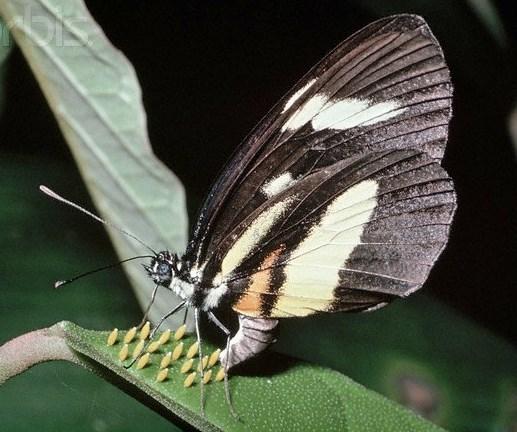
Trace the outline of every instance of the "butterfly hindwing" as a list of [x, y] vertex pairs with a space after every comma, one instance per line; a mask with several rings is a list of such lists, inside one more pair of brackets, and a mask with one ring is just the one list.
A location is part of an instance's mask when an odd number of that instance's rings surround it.
[[[452, 94], [449, 72], [438, 44], [424, 20], [414, 15], [400, 15], [380, 20], [364, 28], [343, 42], [308, 73], [266, 116], [238, 150], [211, 191], [198, 220], [185, 259], [203, 286], [224, 286], [236, 311], [247, 316], [264, 317], [302, 316], [321, 311], [366, 310], [412, 292], [420, 287], [446, 242], [455, 204], [452, 182], [440, 165], [445, 146]], [[343, 222], [335, 218], [345, 214]]]
[[253, 215], [233, 230], [231, 237], [239, 239], [231, 245], [223, 244], [221, 250], [222, 273], [218, 277], [226, 280], [230, 292], [233, 296], [233, 308], [241, 314], [259, 317], [273, 317], [304, 316], [315, 312], [349, 310], [364, 310], [409, 294], [422, 285], [434, 262], [446, 243], [450, 224], [455, 208], [455, 197], [452, 182], [444, 170], [426, 154], [410, 150], [391, 150], [342, 161], [303, 180], [266, 203]]

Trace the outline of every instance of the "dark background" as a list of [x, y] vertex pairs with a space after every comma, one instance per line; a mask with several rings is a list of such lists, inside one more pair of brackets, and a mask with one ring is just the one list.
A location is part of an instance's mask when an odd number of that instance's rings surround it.
[[[443, 46], [455, 87], [454, 113], [444, 165], [455, 180], [459, 205], [449, 244], [424, 289], [517, 345], [515, 262], [516, 178], [515, 153], [508, 134], [508, 115], [516, 100], [515, 33], [516, 16], [507, 2], [495, 2], [501, 17], [506, 40], [499, 43], [465, 1], [393, 2], [267, 2], [250, 4], [227, 3], [112, 1], [87, 1], [89, 8], [109, 38], [133, 63], [142, 87], [151, 140], [157, 154], [184, 182], [188, 195], [191, 220], [213, 180], [239, 142], [276, 101], [315, 63], [346, 36], [381, 15], [399, 12], [416, 12], [424, 15]], [[53, 159], [73, 166], [74, 162], [40, 91], [19, 51], [15, 50], [11, 56], [6, 83], [6, 108], [0, 120], [1, 153]], [[70, 182], [83, 189], [78, 174], [74, 170]], [[100, 241], [107, 241], [102, 233]]]

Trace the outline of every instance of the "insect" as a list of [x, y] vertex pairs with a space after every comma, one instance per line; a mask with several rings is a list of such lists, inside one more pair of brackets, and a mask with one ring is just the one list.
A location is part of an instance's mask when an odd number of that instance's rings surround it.
[[239, 330], [221, 357], [232, 367], [261, 352], [272, 342], [271, 331], [279, 319], [342, 311], [371, 311], [419, 290], [446, 243], [456, 204], [453, 182], [440, 164], [445, 148], [451, 109], [452, 86], [441, 48], [424, 20], [416, 15], [398, 15], [376, 21], [348, 38], [305, 75], [259, 124], [239, 148], [210, 192], [202, 208], [187, 250], [182, 257], [168, 251], [160, 252], [146, 269], [154, 282], [171, 289], [197, 311], [206, 313], [216, 323], [212, 310], [225, 304], [239, 314]]
[[[199, 317], [202, 312], [228, 335], [227, 344], [220, 357], [227, 370], [261, 353], [273, 342], [273, 331], [280, 319], [330, 312], [376, 310], [421, 288], [446, 243], [456, 204], [453, 182], [440, 164], [445, 148], [451, 111], [452, 88], [449, 71], [440, 46], [423, 18], [415, 15], [397, 15], [378, 20], [349, 37], [306, 74], [272, 109], [244, 141], [213, 186], [202, 208], [187, 249], [182, 256], [170, 251], [155, 253], [146, 269], [154, 284], [171, 290], [183, 300], [179, 305], [194, 308], [197, 334], [199, 340]], [[214, 310], [224, 305], [238, 313], [239, 329], [233, 337], [215, 315]]]

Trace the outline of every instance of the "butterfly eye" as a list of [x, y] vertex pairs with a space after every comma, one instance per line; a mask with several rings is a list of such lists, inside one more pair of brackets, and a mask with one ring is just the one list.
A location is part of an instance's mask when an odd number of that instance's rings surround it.
[[171, 273], [171, 268], [169, 264], [165, 263], [161, 263], [158, 265], [157, 272], [158, 274], [162, 276], [162, 275], [165, 276]]

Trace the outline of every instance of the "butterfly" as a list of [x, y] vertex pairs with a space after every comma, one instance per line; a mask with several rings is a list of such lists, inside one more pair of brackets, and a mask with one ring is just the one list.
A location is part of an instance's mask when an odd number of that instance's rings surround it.
[[[340, 44], [302, 78], [270, 111], [243, 142], [211, 189], [202, 207], [189, 244], [182, 257], [171, 251], [158, 252], [145, 269], [156, 285], [172, 290], [184, 301], [180, 305], [194, 308], [199, 339], [199, 314], [204, 313], [228, 335], [228, 341], [220, 360], [229, 369], [259, 354], [274, 341], [273, 332], [279, 320], [322, 313], [376, 310], [421, 288], [435, 262], [446, 245], [456, 205], [456, 198], [452, 180], [440, 164], [444, 153], [451, 114], [452, 85], [441, 47], [422, 17], [405, 14], [380, 19], [360, 30]], [[213, 312], [220, 307], [228, 307], [238, 314], [239, 328], [233, 337]]]
[[[274, 331], [280, 319], [326, 313], [376, 310], [421, 288], [446, 244], [456, 207], [456, 197], [452, 180], [441, 166], [451, 115], [452, 85], [441, 47], [422, 17], [405, 14], [381, 19], [363, 28], [341, 43], [303, 77], [268, 113], [239, 147], [213, 186], [202, 207], [190, 241], [183, 256], [169, 250], [157, 252], [133, 235], [117, 227], [43, 186], [42, 191], [127, 235], [148, 249], [152, 254], [125, 259], [116, 265], [135, 259], [152, 258], [145, 268], [155, 285], [143, 322], [160, 286], [172, 291], [182, 299], [153, 329], [152, 336], [168, 317], [183, 308], [194, 310], [197, 339], [201, 341], [199, 321], [202, 313], [227, 335], [226, 347], [219, 357], [225, 372], [259, 354], [274, 342]], [[239, 328], [233, 336], [215, 313], [225, 306], [238, 315]], [[106, 268], [111, 265], [56, 283], [57, 287]], [[232, 413], [227, 377], [225, 373], [226, 398]]]

